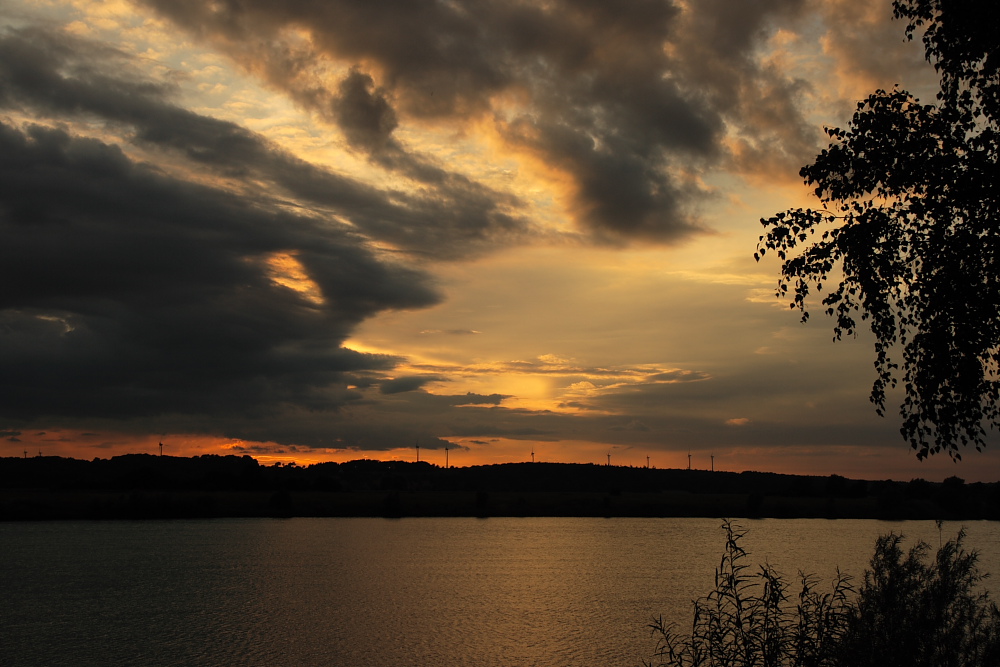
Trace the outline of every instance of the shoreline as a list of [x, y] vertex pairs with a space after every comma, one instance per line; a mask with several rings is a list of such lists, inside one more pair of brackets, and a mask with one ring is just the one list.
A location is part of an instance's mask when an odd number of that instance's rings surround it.
[[979, 512], [945, 512], [933, 502], [910, 502], [886, 505], [877, 498], [808, 498], [781, 496], [757, 498], [749, 494], [695, 494], [683, 492], [638, 493], [564, 492], [473, 492], [349, 491], [345, 492], [189, 491], [87, 491], [5, 490], [0, 491], [0, 521], [183, 519], [325, 517], [376, 517], [393, 518], [416, 517], [564, 517], [637, 518], [722, 517], [756, 519], [785, 518], [904, 520], [998, 520], [997, 516], [984, 516]]
[[214, 456], [186, 457], [127, 455], [89, 461], [56, 457], [0, 458], [0, 521], [36, 520], [261, 517], [419, 517], [423, 516], [500, 517], [694, 517], [1000, 520], [1000, 483], [966, 483], [956, 476], [937, 483], [915, 478], [909, 482], [854, 480], [835, 475], [823, 477], [750, 471], [734, 472], [547, 463], [514, 463], [446, 469], [428, 463], [366, 460], [298, 466], [263, 466], [249, 456]]

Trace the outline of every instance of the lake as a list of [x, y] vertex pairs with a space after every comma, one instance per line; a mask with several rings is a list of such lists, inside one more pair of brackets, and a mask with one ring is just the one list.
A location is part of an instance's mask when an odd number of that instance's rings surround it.
[[[637, 666], [655, 647], [646, 625], [658, 614], [689, 627], [692, 599], [709, 591], [725, 539], [717, 519], [464, 518], [350, 519], [296, 519], [235, 519], [145, 522], [52, 522], [0, 523], [0, 664], [7, 666], [232, 665], [279, 667], [339, 666], [450, 667], [458, 664], [491, 667]], [[740, 520], [750, 531], [744, 543], [755, 561], [768, 562], [793, 581], [800, 569], [829, 582], [837, 566], [860, 579], [877, 536], [894, 530], [937, 547], [940, 537], [934, 522], [886, 522], [859, 520], [771, 520]], [[967, 546], [980, 550], [983, 570], [1000, 573], [1000, 523], [968, 522]], [[943, 538], [953, 537], [962, 523], [945, 523]]]

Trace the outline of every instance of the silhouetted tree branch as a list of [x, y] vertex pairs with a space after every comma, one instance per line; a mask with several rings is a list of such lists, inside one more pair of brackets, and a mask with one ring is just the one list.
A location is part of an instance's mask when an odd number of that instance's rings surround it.
[[861, 102], [847, 128], [828, 128], [832, 143], [800, 172], [822, 205], [815, 209], [792, 209], [760, 221], [767, 231], [759, 239], [757, 259], [771, 251], [783, 261], [777, 292], [808, 319], [807, 298], [832, 284], [820, 302], [835, 320], [834, 339], [856, 334], [859, 317], [875, 333], [875, 378], [870, 397], [880, 415], [884, 414], [886, 391], [903, 382], [902, 433], [921, 459], [944, 450], [956, 460], [966, 444], [982, 450], [986, 427], [1000, 424], [1000, 174], [998, 167], [1000, 116], [1000, 59], [992, 3], [981, 0], [895, 0], [894, 16], [908, 21], [905, 33], [910, 40], [922, 28], [926, 56], [941, 76], [937, 104], [922, 104], [904, 89], [878, 90]]

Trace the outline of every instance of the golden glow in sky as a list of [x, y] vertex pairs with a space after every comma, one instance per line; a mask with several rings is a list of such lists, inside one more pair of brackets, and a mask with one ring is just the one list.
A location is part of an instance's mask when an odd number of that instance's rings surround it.
[[778, 266], [752, 259], [763, 216], [811, 202], [796, 172], [824, 146], [823, 124], [845, 124], [860, 96], [899, 83], [923, 95], [935, 82], [918, 44], [907, 44], [888, 4], [854, 0], [584, 3], [570, 2], [203, 2], [199, 0], [12, 0], [0, 8], [0, 183], [0, 224], [8, 241], [0, 261], [10, 296], [0, 301], [0, 365], [3, 376], [2, 455], [53, 454], [90, 458], [165, 447], [164, 454], [247, 453], [265, 462], [412, 458], [419, 442], [423, 460], [456, 465], [528, 460], [594, 462], [681, 467], [715, 458], [717, 469], [840, 474], [867, 478], [998, 479], [1000, 459], [993, 453], [919, 463], [899, 436], [895, 415], [878, 419], [868, 401], [873, 355], [867, 335], [833, 344], [828, 322], [818, 315], [806, 326], [773, 295]]

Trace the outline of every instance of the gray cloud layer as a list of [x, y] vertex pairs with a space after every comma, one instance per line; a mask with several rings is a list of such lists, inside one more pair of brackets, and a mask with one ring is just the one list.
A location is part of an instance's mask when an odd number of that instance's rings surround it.
[[[437, 299], [423, 275], [382, 261], [341, 229], [317, 219], [262, 208], [228, 192], [175, 179], [127, 158], [118, 147], [35, 125], [23, 130], [0, 124], [0, 279], [6, 287], [0, 296], [0, 402], [7, 417], [28, 418], [44, 415], [107, 416], [228, 412], [255, 414], [286, 403], [311, 408], [333, 407], [347, 399], [341, 375], [352, 370], [387, 367], [391, 360], [352, 353], [338, 346], [360, 320], [384, 309], [426, 306]], [[265, 263], [270, 253], [295, 251], [320, 288], [326, 302], [319, 306], [271, 280]]]
[[[470, 245], [481, 229], [462, 236], [463, 219], [439, 214], [440, 204], [398, 197], [298, 160], [237, 125], [192, 113], [170, 103], [171, 85], [134, 75], [125, 56], [108, 47], [39, 28], [0, 34], [0, 107], [43, 120], [75, 119], [103, 123], [110, 131], [123, 130], [133, 143], [172, 156], [186, 168], [165, 170], [131, 157], [118, 145], [53, 127], [0, 122], [0, 279], [0, 414], [7, 419], [149, 419], [164, 415], [188, 415], [199, 430], [233, 417], [271, 417], [290, 412], [332, 409], [361, 397], [347, 388], [354, 374], [389, 369], [398, 360], [344, 350], [340, 345], [360, 321], [387, 309], [426, 307], [439, 299], [428, 275], [371, 251], [370, 238], [411, 238], [428, 216], [438, 224], [437, 234], [455, 240], [448, 252]], [[321, 303], [274, 280], [271, 262], [277, 256], [293, 256], [319, 290]], [[313, 206], [288, 209], [280, 192], [292, 193]], [[239, 187], [249, 179], [274, 185], [272, 191]], [[331, 210], [356, 224], [351, 228], [330, 215]], [[424, 238], [406, 248], [420, 253]], [[212, 186], [198, 175], [212, 175]]]
[[[813, 152], [816, 138], [801, 116], [798, 97], [804, 85], [761, 63], [756, 50], [772, 23], [801, 12], [800, 0], [706, 0], [682, 9], [667, 0], [516, 2], [246, 0], [208, 3], [197, 0], [145, 0], [145, 4], [231, 58], [340, 132], [350, 150], [411, 187], [392, 190], [303, 161], [243, 126], [187, 110], [170, 78], [150, 79], [125, 52], [45, 26], [0, 31], [0, 113], [0, 161], [0, 417], [20, 423], [134, 423], [287, 444], [388, 449], [418, 439], [427, 448], [447, 444], [441, 437], [590, 438], [623, 443], [715, 422], [721, 438], [736, 438], [717, 418], [672, 415], [663, 405], [712, 398], [716, 385], [680, 391], [669, 375], [576, 402], [586, 416], [506, 409], [503, 394], [432, 395], [423, 387], [448, 380], [446, 373], [396, 376], [397, 359], [354, 352], [340, 347], [359, 322], [390, 309], [425, 308], [440, 299], [424, 262], [465, 258], [538, 235], [522, 201], [454, 171], [406, 145], [398, 130], [407, 123], [462, 127], [470, 119], [488, 126], [507, 147], [531, 155], [568, 177], [571, 213], [580, 232], [597, 242], [676, 241], [704, 231], [695, 211], [705, 195], [694, 182], [710, 166], [752, 169], [765, 160], [796, 168]], [[293, 256], [320, 291], [321, 303], [274, 280], [273, 257]], [[331, 77], [325, 67], [332, 59], [349, 68]], [[737, 154], [726, 141], [729, 132], [743, 142]], [[310, 33], [308, 43], [288, 37], [298, 29]]]
[[[171, 103], [172, 86], [122, 74], [128, 72], [128, 59], [110, 48], [61, 33], [31, 27], [0, 36], [0, 105], [48, 114], [95, 118], [132, 130], [131, 139], [138, 144], [176, 152], [195, 165], [241, 183], [264, 181], [304, 204], [344, 217], [370, 238], [418, 255], [456, 257], [497, 247], [527, 233], [527, 223], [516, 216], [517, 203], [513, 198], [426, 166], [423, 180], [437, 180], [439, 187], [429, 195], [383, 191], [352, 178], [319, 168], [280, 150], [265, 139], [236, 124], [196, 114]], [[359, 143], [372, 143], [371, 128], [366, 129], [364, 117], [378, 101], [354, 99], [366, 93], [365, 80], [345, 82], [342, 112]]]
[[[647, 0], [614, 4], [594, 0], [539, 3], [483, 0], [472, 2], [334, 0], [330, 2], [248, 0], [238, 3], [205, 3], [195, 0], [144, 0], [174, 22], [221, 49], [308, 108], [340, 126], [349, 142], [372, 159], [421, 181], [451, 178], [399, 144], [392, 135], [399, 122], [489, 120], [508, 145], [533, 154], [570, 177], [573, 186], [571, 211], [581, 229], [600, 240], [616, 242], [631, 239], [673, 241], [702, 230], [695, 211], [702, 195], [685, 174], [727, 158], [723, 142], [726, 124], [750, 137], [741, 154], [772, 153], [771, 159], [801, 160], [814, 150], [817, 134], [804, 123], [795, 100], [802, 85], [759, 63], [756, 50], [772, 19], [797, 13], [802, 0], [694, 2], [684, 12], [667, 0]], [[356, 68], [340, 82], [326, 80], [323, 62], [349, 62]], [[294, 30], [309, 31], [309, 44], [287, 37]], [[523, 100], [520, 105], [504, 106], [505, 94]]]

